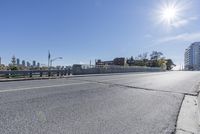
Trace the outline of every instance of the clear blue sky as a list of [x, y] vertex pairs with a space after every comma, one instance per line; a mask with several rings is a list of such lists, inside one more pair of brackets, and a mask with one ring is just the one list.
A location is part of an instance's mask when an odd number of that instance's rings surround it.
[[90, 59], [94, 62], [95, 59], [111, 60], [116, 57], [125, 57], [136, 56], [141, 53], [148, 52], [155, 50], [163, 52], [165, 56], [174, 60], [176, 64], [183, 63], [183, 58], [184, 50], [191, 42], [200, 41], [200, 7], [199, 9], [200, 1], [198, 0], [175, 0], [178, 1], [183, 1], [179, 5], [185, 8], [179, 14], [179, 19], [170, 27], [160, 21], [159, 14], [164, 2], [173, 0], [104, 0], [0, 0], [0, 55], [2, 58], [2, 62], [8, 64], [13, 54], [21, 59], [30, 60], [36, 60], [47, 65], [47, 60], [48, 50], [50, 50], [53, 57], [62, 56], [64, 59], [54, 63], [58, 65], [62, 64], [85, 63], [89, 63]]

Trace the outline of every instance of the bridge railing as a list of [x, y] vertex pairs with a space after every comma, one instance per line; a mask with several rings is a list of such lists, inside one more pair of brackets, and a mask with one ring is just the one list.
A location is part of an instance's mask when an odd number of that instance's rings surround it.
[[97, 67], [87, 68], [85, 69], [80, 66], [81, 65], [77, 66], [72, 67], [72, 69], [58, 70], [36, 70], [18, 71], [0, 71], [0, 79], [5, 78], [30, 78], [35, 77], [33, 78], [40, 77], [61, 77], [66, 76], [71, 74], [76, 75], [93, 74], [97, 74], [114, 73], [119, 73], [136, 72], [157, 72], [164, 71], [160, 68], [144, 67], [134, 66], [130, 67], [118, 66], [111, 66]]
[[98, 66], [90, 68], [86, 68], [86, 69], [81, 67], [81, 65], [75, 65], [77, 66], [73, 66], [73, 75], [77, 75], [90, 74], [96, 74], [113, 73], [119, 73], [136, 72], [157, 72], [164, 71], [164, 70], [158, 67], [151, 67], [135, 66], [118, 66], [114, 65], [104, 66]]
[[0, 71], [0, 78], [17, 78], [32, 77], [53, 77], [57, 76], [57, 77], [70, 75], [70, 70], [35, 70], [19, 71], [12, 71], [14, 70], [10, 71], [10, 70], [8, 71]]

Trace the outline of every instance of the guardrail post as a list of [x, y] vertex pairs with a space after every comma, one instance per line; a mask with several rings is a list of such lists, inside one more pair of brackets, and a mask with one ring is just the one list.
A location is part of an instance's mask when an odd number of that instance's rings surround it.
[[40, 75], [41, 78], [43, 76], [43, 72], [41, 70]]
[[23, 76], [26, 77], [26, 73], [24, 71]]
[[70, 69], [67, 70], [68, 75], [72, 74], [71, 73]]
[[67, 70], [65, 68], [64, 72], [64, 76], [68, 75], [67, 74]]
[[10, 76], [13, 78], [14, 74], [13, 72], [9, 74], [11, 75]]
[[30, 72], [30, 77], [32, 77], [32, 72]]
[[48, 72], [48, 77], [52, 76], [51, 75], [51, 72], [49, 70]]
[[57, 71], [57, 75], [58, 77], [60, 73], [58, 72], [60, 71]]
[[6, 76], [6, 78], [10, 78], [10, 73], [7, 73]]

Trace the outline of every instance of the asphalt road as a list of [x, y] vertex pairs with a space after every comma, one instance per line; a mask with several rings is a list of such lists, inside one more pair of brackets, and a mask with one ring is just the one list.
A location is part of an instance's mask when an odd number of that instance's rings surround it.
[[160, 73], [141, 73], [119, 74], [115, 74], [95, 76], [75, 77], [63, 79], [26, 81], [4, 82], [0, 83], [0, 134], [170, 134], [174, 132], [178, 114], [180, 109], [183, 98], [185, 94], [194, 95], [197, 93], [200, 80], [200, 72], [162, 72]]

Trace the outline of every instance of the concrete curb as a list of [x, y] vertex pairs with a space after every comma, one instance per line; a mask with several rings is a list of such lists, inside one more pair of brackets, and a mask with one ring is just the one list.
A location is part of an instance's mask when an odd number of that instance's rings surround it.
[[197, 102], [197, 108], [198, 106], [197, 111], [197, 119], [199, 128], [198, 131], [200, 134], [200, 86], [199, 84], [198, 89]]
[[198, 116], [198, 112], [196, 111], [198, 111], [197, 100], [197, 96], [195, 96], [185, 95], [181, 108], [179, 114], [177, 122], [176, 130], [176, 134], [198, 134], [199, 130], [199, 122], [197, 116]]
[[197, 114], [198, 118], [197, 116], [198, 120], [198, 124], [200, 127], [200, 82], [197, 87], [198, 88], [197, 93], [197, 105], [198, 107]]
[[200, 127], [200, 93], [198, 93], [197, 100], [198, 109], [197, 114], [198, 118], [197, 116], [198, 119], [198, 123]]
[[186, 95], [185, 93], [184, 98], [181, 107], [178, 117], [177, 123], [176, 126], [176, 130], [175, 134], [200, 134], [200, 82], [197, 86], [197, 94], [193, 96], [194, 95]]

